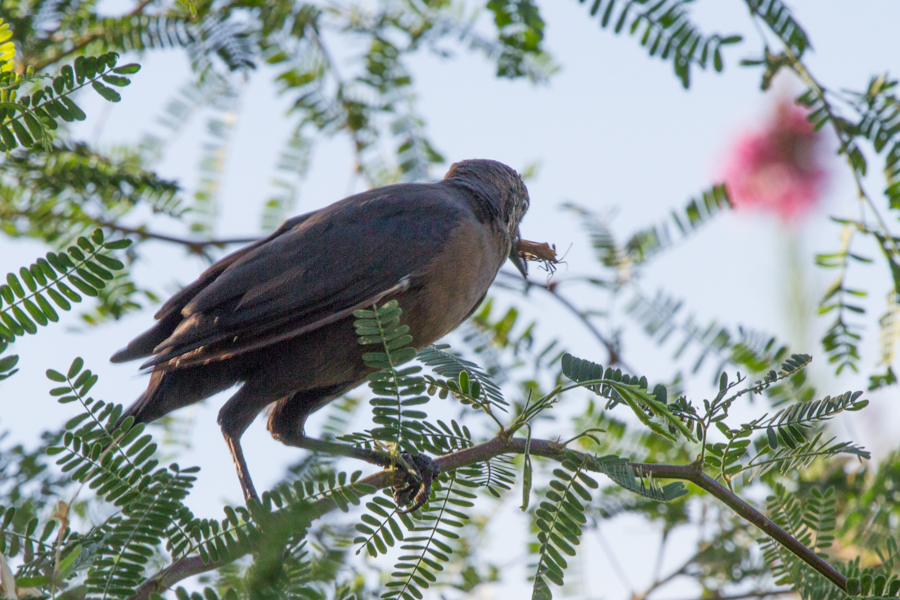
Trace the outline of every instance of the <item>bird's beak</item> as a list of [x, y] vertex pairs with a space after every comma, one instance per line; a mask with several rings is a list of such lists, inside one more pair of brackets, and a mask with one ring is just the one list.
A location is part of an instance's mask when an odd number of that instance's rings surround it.
[[525, 278], [527, 278], [527, 265], [518, 252], [518, 244], [520, 237], [517, 230], [517, 235], [514, 241], [508, 258]]

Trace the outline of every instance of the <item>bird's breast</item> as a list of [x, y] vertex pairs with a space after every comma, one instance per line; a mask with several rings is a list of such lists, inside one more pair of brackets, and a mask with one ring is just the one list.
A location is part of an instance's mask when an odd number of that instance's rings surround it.
[[397, 297], [404, 314], [401, 322], [410, 326], [414, 346], [421, 347], [433, 343], [454, 329], [470, 315], [486, 293], [509, 252], [508, 238], [495, 230], [475, 221], [463, 220], [443, 243], [434, 260], [429, 263], [421, 274], [413, 274], [413, 280], [420, 283]]

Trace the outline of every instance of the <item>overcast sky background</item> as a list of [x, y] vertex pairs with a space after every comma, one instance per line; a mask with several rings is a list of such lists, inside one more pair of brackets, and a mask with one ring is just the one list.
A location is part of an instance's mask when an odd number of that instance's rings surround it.
[[[700, 2], [693, 13], [704, 31], [743, 34], [746, 42], [726, 50], [724, 74], [693, 70], [691, 90], [683, 90], [669, 63], [648, 58], [635, 39], [602, 30], [581, 3], [541, 2], [547, 49], [563, 69], [546, 86], [496, 79], [492, 63], [460, 47], [451, 61], [423, 52], [410, 63], [430, 137], [449, 163], [466, 158], [493, 158], [519, 169], [538, 161], [538, 175], [528, 183], [532, 204], [522, 226], [523, 237], [568, 249], [566, 274], [597, 273], [593, 255], [575, 216], [560, 209], [562, 202], [573, 202], [610, 215], [622, 241], [638, 228], [661, 221], [716, 181], [725, 155], [738, 134], [758, 126], [771, 109], [776, 95], [759, 92], [759, 70], [738, 67], [739, 59], [756, 55], [760, 40], [741, 2]], [[836, 159], [825, 205], [802, 225], [789, 230], [771, 216], [726, 214], [681, 246], [657, 259], [645, 272], [639, 287], [650, 295], [660, 289], [683, 300], [702, 321], [716, 320], [735, 328], [739, 324], [788, 337], [790, 332], [784, 261], [792, 235], [799, 241], [808, 301], [813, 305], [833, 275], [812, 268], [813, 253], [837, 249], [839, 229], [826, 216], [848, 214], [855, 204], [849, 171]], [[35, 443], [41, 430], [59, 428], [74, 409], [55, 404], [43, 373], [48, 367], [63, 371], [77, 355], [101, 377], [93, 396], [127, 404], [146, 387], [146, 377], [137, 374], [137, 364], [109, 365], [107, 357], [152, 324], [152, 309], [94, 329], [83, 328], [73, 313], [61, 323], [17, 342], [11, 350], [21, 355], [20, 373], [0, 385], [0, 430], [11, 430], [5, 442]], [[871, 75], [900, 72], [899, 3], [889, 0], [861, 3], [805, 0], [790, 3], [815, 47], [806, 60], [814, 75], [831, 88], [864, 89]], [[276, 161], [294, 121], [284, 117], [290, 98], [277, 98], [270, 71], [262, 68], [246, 81], [222, 184], [216, 238], [258, 234], [261, 204], [271, 193]], [[169, 51], [128, 58], [144, 65], [118, 106], [107, 105], [88, 94], [79, 99], [89, 119], [79, 131], [103, 144], [136, 143], [190, 73], [183, 52]], [[648, 548], [655, 547], [659, 535], [639, 520], [618, 519], [603, 526], [628, 579], [617, 577], [598, 537], [587, 533], [579, 581], [585, 597], [623, 598], [648, 584]], [[193, 422], [192, 447], [178, 463], [203, 467], [190, 506], [206, 517], [220, 516], [221, 501], [240, 502], [241, 494], [228, 453], [214, 420], [224, 395], [181, 412]], [[321, 144], [301, 189], [296, 215], [328, 204], [348, 194], [353, 158], [346, 138]], [[540, 340], [558, 337], [571, 352], [606, 363], [606, 352], [558, 305], [537, 293], [527, 301], [503, 294], [500, 303], [515, 301], [528, 315], [541, 317]], [[860, 414], [841, 417], [835, 431], [883, 454], [897, 443], [888, 424], [897, 418], [895, 388], [869, 395], [875, 405]], [[169, 294], [196, 277], [207, 265], [178, 248], [156, 245], [134, 270], [137, 278]], [[273, 442], [259, 418], [242, 440], [258, 490], [269, 488], [302, 452]], [[189, 194], [196, 188], [205, 117], [187, 126], [158, 169], [162, 176], [177, 180]], [[635, 323], [624, 318], [626, 361], [652, 380], [666, 380], [675, 370], [669, 348], [660, 350], [646, 340]], [[878, 266], [857, 269], [853, 282], [871, 292], [864, 364], [877, 361], [877, 319], [890, 285]], [[47, 251], [40, 243], [0, 239], [0, 273], [16, 271]], [[834, 379], [822, 359], [812, 366], [824, 394], [866, 387], [863, 377]], [[488, 550], [491, 561], [503, 556], [524, 563], [524, 545], [511, 549], [502, 534]], [[817, 334], [827, 323], [815, 319], [805, 347], [794, 348], [821, 357]], [[867, 185], [872, 196], [881, 195], [881, 161], [876, 161]], [[480, 589], [481, 598], [506, 598], [517, 585]], [[690, 596], [690, 587], [674, 585], [655, 596], [663, 599]], [[497, 526], [525, 531], [525, 521], [509, 512]], [[177, 223], [160, 221], [153, 229], [183, 235]], [[674, 549], [666, 557], [663, 573], [683, 560]], [[688, 388], [700, 395], [709, 387], [706, 374]], [[592, 297], [573, 287], [572, 299], [586, 307]], [[797, 83], [780, 81], [781, 89], [799, 91]], [[553, 436], [550, 429], [534, 435]]]

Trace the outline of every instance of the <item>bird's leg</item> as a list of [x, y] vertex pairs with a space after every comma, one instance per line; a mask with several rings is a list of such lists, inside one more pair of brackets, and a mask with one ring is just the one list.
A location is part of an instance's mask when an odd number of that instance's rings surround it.
[[240, 438], [259, 413], [273, 400], [259, 391], [245, 384], [223, 405], [219, 412], [218, 422], [235, 464], [240, 484], [246, 501], [258, 499], [240, 444]]
[[278, 400], [271, 409], [267, 427], [274, 438], [284, 444], [316, 452], [358, 459], [385, 468], [390, 468], [393, 462], [388, 454], [374, 450], [359, 448], [350, 445], [306, 437], [303, 431], [306, 419], [310, 413], [318, 407], [322, 406], [345, 391], [346, 386], [335, 386], [337, 387], [301, 391]]
[[303, 431], [304, 424], [309, 413], [322, 403], [323, 398], [329, 399], [343, 392], [345, 387], [341, 386], [333, 389], [321, 389], [298, 392], [277, 402], [270, 413], [268, 427], [273, 437], [284, 444], [316, 452], [358, 459], [391, 470], [399, 461], [406, 472], [406, 483], [394, 487], [394, 498], [401, 507], [413, 502], [413, 507], [403, 512], [408, 512], [420, 508], [429, 498], [433, 479], [438, 473], [437, 466], [426, 456], [421, 454], [414, 458], [409, 453], [401, 452], [401, 461], [384, 452], [372, 449], [359, 448], [346, 444], [306, 437]]
[[240, 443], [239, 436], [233, 438], [223, 427], [223, 434], [234, 461], [239, 481], [246, 501], [248, 504], [251, 498], [258, 501], [258, 497], [256, 492], [247, 466], [245, 461]]
[[278, 435], [274, 437], [285, 444], [316, 452], [352, 458], [364, 461], [386, 469], [392, 467], [392, 460], [388, 454], [374, 450], [359, 448], [345, 444], [307, 437], [303, 434], [288, 436]]

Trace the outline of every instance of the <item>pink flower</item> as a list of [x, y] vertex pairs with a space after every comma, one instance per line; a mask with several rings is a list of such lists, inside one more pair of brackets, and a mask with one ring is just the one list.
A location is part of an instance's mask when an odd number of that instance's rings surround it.
[[776, 213], [785, 221], [797, 220], [812, 210], [823, 196], [827, 173], [821, 163], [824, 139], [822, 135], [814, 130], [806, 119], [806, 111], [801, 107], [788, 101], [780, 101], [776, 106], [774, 113], [763, 129], [743, 135], [737, 142], [726, 162], [723, 176], [735, 209], [755, 208]]

